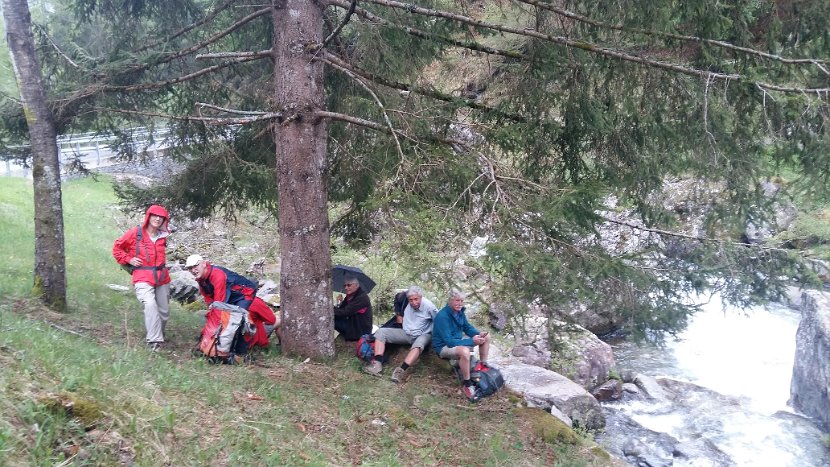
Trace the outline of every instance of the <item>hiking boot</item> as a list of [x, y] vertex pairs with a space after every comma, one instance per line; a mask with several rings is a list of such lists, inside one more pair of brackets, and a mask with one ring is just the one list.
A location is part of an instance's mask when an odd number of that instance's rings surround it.
[[374, 376], [380, 376], [383, 368], [381, 362], [377, 360], [373, 360], [364, 367], [364, 371]]
[[463, 386], [462, 390], [465, 396], [469, 402], [478, 402], [481, 398], [475, 386]]
[[391, 376], [390, 380], [395, 383], [401, 383], [404, 379], [406, 371], [407, 370], [405, 370], [399, 366], [400, 367], [396, 367]]
[[481, 372], [485, 372], [489, 370], [490, 368], [486, 363], [478, 362], [472, 371], [477, 373]]

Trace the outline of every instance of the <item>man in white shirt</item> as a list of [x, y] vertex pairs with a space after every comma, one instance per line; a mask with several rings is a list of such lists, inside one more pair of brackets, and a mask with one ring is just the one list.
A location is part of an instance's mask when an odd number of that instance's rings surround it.
[[411, 348], [401, 365], [394, 370], [391, 376], [391, 380], [396, 383], [401, 383], [407, 371], [418, 359], [426, 346], [430, 345], [433, 319], [438, 311], [435, 305], [423, 296], [423, 290], [417, 286], [411, 286], [406, 292], [408, 304], [404, 310], [402, 321], [402, 328], [381, 328], [375, 334], [375, 358], [363, 369], [368, 373], [379, 377], [383, 369], [382, 358], [387, 343], [396, 344], [410, 344]]

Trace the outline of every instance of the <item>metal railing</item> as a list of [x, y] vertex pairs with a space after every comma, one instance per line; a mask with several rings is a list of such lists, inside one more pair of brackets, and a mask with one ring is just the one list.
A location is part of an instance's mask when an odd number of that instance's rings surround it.
[[[62, 175], [66, 173], [70, 162], [78, 161], [88, 169], [103, 167], [119, 163], [116, 150], [112, 146], [116, 139], [113, 134], [90, 133], [59, 135], [57, 141]], [[165, 126], [157, 128], [152, 131], [142, 127], [129, 129], [124, 131], [131, 134], [133, 149], [137, 152], [144, 152], [155, 154], [172, 146], [170, 139], [170, 129]], [[30, 178], [31, 173], [30, 169], [14, 161], [6, 160], [4, 176], [20, 176]]]

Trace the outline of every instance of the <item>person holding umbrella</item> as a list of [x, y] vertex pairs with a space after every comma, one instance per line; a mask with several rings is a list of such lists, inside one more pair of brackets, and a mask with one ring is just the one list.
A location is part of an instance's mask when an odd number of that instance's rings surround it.
[[363, 290], [359, 281], [355, 276], [346, 275], [343, 280], [343, 290], [346, 295], [333, 309], [334, 317], [334, 327], [343, 337], [347, 341], [358, 341], [362, 335], [372, 333], [373, 318], [371, 302], [367, 293]]

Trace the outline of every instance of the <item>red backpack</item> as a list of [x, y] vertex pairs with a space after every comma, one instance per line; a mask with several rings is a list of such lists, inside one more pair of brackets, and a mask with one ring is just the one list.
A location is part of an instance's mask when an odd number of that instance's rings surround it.
[[363, 334], [357, 342], [356, 347], [356, 353], [358, 358], [362, 361], [367, 363], [372, 361], [375, 355], [375, 338], [373, 334]]
[[198, 350], [212, 362], [232, 364], [237, 363], [247, 354], [248, 346], [242, 333], [250, 333], [251, 329], [247, 317], [248, 311], [240, 307], [221, 302], [213, 302], [205, 316], [206, 322], [201, 334]]

